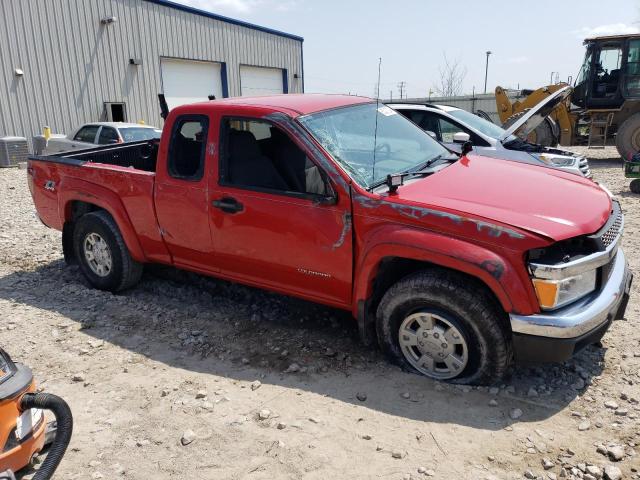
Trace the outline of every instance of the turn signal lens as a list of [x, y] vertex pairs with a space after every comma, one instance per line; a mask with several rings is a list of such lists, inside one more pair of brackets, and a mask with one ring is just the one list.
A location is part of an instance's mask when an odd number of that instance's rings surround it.
[[596, 289], [596, 269], [579, 275], [559, 280], [550, 280], [533, 278], [532, 282], [541, 308], [547, 310], [561, 307], [573, 302], [583, 297]]
[[540, 306], [543, 308], [552, 308], [556, 305], [557, 301], [558, 293], [558, 284], [554, 282], [536, 279], [533, 279], [533, 283], [539, 302]]

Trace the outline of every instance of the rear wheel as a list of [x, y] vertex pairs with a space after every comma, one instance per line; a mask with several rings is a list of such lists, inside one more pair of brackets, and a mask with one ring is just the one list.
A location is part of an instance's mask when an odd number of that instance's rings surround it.
[[484, 384], [496, 382], [508, 372], [513, 356], [510, 335], [504, 321], [505, 315], [492, 297], [467, 278], [446, 270], [435, 269], [416, 273], [403, 279], [391, 287], [382, 298], [377, 310], [377, 329], [379, 342], [384, 351], [396, 362], [412, 370], [434, 379], [466, 384]]
[[75, 255], [82, 272], [88, 280], [95, 288], [115, 292], [130, 288], [138, 282], [142, 274], [143, 265], [132, 259], [117, 225], [111, 215], [105, 211], [96, 211], [82, 216], [76, 223], [73, 236]]
[[621, 157], [628, 160], [636, 153], [640, 151], [640, 113], [636, 113], [624, 121], [618, 128], [616, 136], [616, 147]]
[[633, 179], [630, 184], [630, 188], [631, 192], [638, 194], [640, 194], [640, 179]]

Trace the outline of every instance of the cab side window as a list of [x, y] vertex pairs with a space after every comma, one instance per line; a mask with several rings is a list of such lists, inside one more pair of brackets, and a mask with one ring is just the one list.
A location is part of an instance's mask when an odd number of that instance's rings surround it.
[[168, 171], [170, 176], [175, 178], [193, 181], [197, 181], [203, 178], [204, 169], [206, 146], [208, 131], [208, 117], [200, 115], [185, 115], [176, 119], [173, 126], [168, 158]]
[[75, 136], [73, 140], [88, 143], [95, 143], [96, 137], [99, 127], [100, 126], [94, 125], [90, 125], [81, 128]]
[[463, 131], [460, 127], [449, 121], [441, 117], [438, 119], [439, 123], [439, 127], [441, 138], [442, 143], [453, 143], [454, 134]]
[[438, 117], [431, 112], [420, 110], [400, 110], [401, 113], [419, 126], [424, 131], [433, 133], [439, 141], [442, 141], [442, 136], [440, 130], [440, 125], [438, 121]]
[[315, 195], [327, 195], [326, 183], [320, 170], [285, 132], [269, 122], [259, 120], [237, 119], [224, 119], [222, 127], [221, 182], [227, 185], [292, 193]]

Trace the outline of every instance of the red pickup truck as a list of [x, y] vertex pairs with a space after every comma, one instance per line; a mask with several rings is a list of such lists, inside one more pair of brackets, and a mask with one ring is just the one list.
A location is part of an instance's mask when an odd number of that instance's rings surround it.
[[603, 188], [589, 180], [555, 170], [474, 155], [454, 155], [404, 117], [368, 98], [327, 95], [286, 95], [269, 97], [225, 99], [178, 107], [168, 114], [161, 139], [29, 159], [28, 181], [40, 220], [50, 227], [61, 230], [65, 260], [77, 264], [93, 287], [117, 292], [137, 284], [145, 263], [162, 263], [352, 311], [365, 344], [377, 343], [398, 363], [432, 378], [471, 384], [493, 383], [507, 372], [513, 360], [560, 361], [601, 338], [613, 320], [624, 315], [632, 276], [619, 246], [624, 221], [619, 203]]

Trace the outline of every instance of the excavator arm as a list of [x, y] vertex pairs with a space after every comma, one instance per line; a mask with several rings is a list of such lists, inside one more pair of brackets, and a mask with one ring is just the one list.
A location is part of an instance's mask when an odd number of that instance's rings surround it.
[[[533, 107], [539, 103], [545, 98], [562, 88], [566, 87], [568, 84], [560, 83], [558, 84], [542, 87], [530, 93], [521, 101], [517, 100], [512, 102], [503, 88], [498, 86], [495, 90], [497, 112], [503, 125], [513, 116], [525, 111]], [[562, 145], [571, 145], [574, 133], [574, 122], [570, 113], [568, 103], [562, 103], [556, 107], [550, 117], [558, 124], [560, 131], [559, 143]]]

